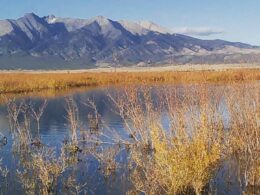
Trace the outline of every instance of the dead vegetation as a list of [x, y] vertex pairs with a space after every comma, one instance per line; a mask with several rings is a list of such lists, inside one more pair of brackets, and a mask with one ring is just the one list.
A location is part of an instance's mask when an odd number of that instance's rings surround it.
[[198, 85], [196, 86], [183, 88], [181, 94], [175, 87], [171, 88], [159, 89], [155, 92], [146, 87], [140, 89], [132, 88], [127, 88], [124, 92], [114, 96], [110, 95], [112, 101], [117, 105], [118, 111], [124, 121], [126, 129], [132, 141], [130, 141], [130, 156], [132, 167], [131, 179], [138, 193], [153, 194], [172, 194], [193, 193], [200, 194], [206, 191], [207, 187], [217, 172], [222, 163], [229, 158], [234, 158], [238, 164], [239, 170], [239, 178], [240, 184], [244, 192], [250, 188], [257, 189], [259, 185], [259, 135], [260, 131], [259, 126], [259, 89], [258, 85], [250, 86], [246, 85], [240, 86], [232, 86], [231, 89], [224, 86], [222, 90], [214, 91], [210, 88], [210, 85]]
[[[37, 192], [44, 194], [71, 193], [79, 193], [88, 188], [88, 184], [78, 184], [75, 174], [68, 169], [78, 164], [80, 160], [94, 158], [98, 164], [98, 171], [106, 178], [116, 174], [119, 169], [123, 170], [132, 185], [129, 194], [192, 194], [215, 193], [212, 182], [222, 165], [231, 159], [236, 164], [235, 169], [243, 193], [256, 193], [260, 185], [260, 157], [259, 96], [259, 84], [237, 84], [221, 85], [216, 89], [213, 84], [203, 83], [183, 86], [177, 85], [154, 87], [147, 85], [127, 87], [116, 91], [108, 91], [108, 98], [115, 107], [115, 111], [121, 118], [125, 128], [120, 132], [107, 126], [99, 113], [94, 101], [88, 99], [81, 104], [91, 108], [90, 112], [84, 117], [88, 122], [86, 127], [80, 120], [78, 106], [73, 98], [66, 98], [67, 119], [70, 129], [70, 136], [63, 144], [58, 154], [51, 148], [42, 143], [40, 136], [34, 137], [31, 127], [32, 120], [36, 120], [38, 131], [40, 127], [40, 119], [47, 104], [46, 100], [41, 102], [38, 108], [32, 108], [24, 102], [18, 102], [13, 99], [8, 101], [7, 106], [11, 132], [14, 140], [13, 149], [19, 159], [21, 170], [17, 170], [17, 175], [25, 191], [30, 194]], [[122, 162], [118, 162], [118, 157], [122, 152], [126, 153], [126, 159]], [[7, 178], [8, 171], [0, 168], [0, 172], [5, 173]], [[37, 138], [39, 144], [33, 144]]]
[[242, 69], [240, 70], [212, 71], [183, 71], [175, 72], [171, 71], [159, 72], [101, 72], [93, 73], [95, 72], [83, 73], [44, 73], [40, 74], [34, 73], [0, 73], [0, 93], [20, 93], [47, 90], [58, 90], [79, 87], [103, 86], [119, 84], [133, 84], [156, 83], [174, 83], [207, 82], [218, 82], [222, 83], [235, 82], [242, 82], [256, 80], [260, 80], [260, 73], [259, 69]]
[[[48, 146], [42, 142], [40, 135], [39, 137], [40, 121], [41, 117], [47, 105], [47, 101], [45, 100], [40, 104], [38, 108], [30, 103], [24, 102], [25, 101], [18, 102], [14, 99], [8, 101], [7, 105], [8, 115], [13, 142], [12, 149], [19, 163], [19, 167], [16, 172], [17, 177], [26, 194], [37, 194], [39, 193], [44, 195], [61, 193], [62, 190], [65, 193], [69, 191], [74, 194], [78, 194], [82, 190], [82, 186], [77, 183], [70, 187], [70, 183], [73, 179], [70, 174], [64, 174], [68, 169], [69, 166], [75, 165], [78, 161], [70, 159], [74, 158], [78, 158], [67, 151], [69, 147], [65, 144], [61, 147], [59, 155], [57, 155], [53, 148]], [[32, 135], [31, 123], [33, 119], [36, 120], [37, 126], [37, 135]], [[0, 170], [4, 175], [5, 179], [7, 177], [8, 169], [4, 169], [0, 168]], [[73, 114], [69, 107], [68, 113], [68, 117], [75, 117], [69, 114]], [[72, 141], [75, 145], [75, 135], [72, 134]], [[74, 126], [71, 126], [72, 132], [76, 130]], [[62, 181], [61, 188], [58, 184]]]

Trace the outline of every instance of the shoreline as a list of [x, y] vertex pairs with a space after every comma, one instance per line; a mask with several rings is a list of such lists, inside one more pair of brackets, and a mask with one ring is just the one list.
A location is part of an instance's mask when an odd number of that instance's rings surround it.
[[79, 70], [75, 72], [68, 71], [62, 72], [43, 72], [39, 71], [37, 72], [33, 71], [29, 72], [8, 72], [6, 73], [0, 72], [0, 94], [13, 93], [20, 93], [36, 91], [40, 91], [48, 89], [59, 90], [64, 89], [84, 87], [103, 86], [107, 86], [125, 84], [140, 84], [163, 83], [224, 83], [237, 82], [260, 81], [260, 67], [251, 69], [247, 68], [216, 70], [206, 70], [186, 71], [182, 70], [178, 71], [173, 71], [162, 69], [155, 71], [156, 70], [135, 71], [117, 71], [112, 71], [108, 72], [103, 71], [79, 72]]
[[188, 64], [186, 65], [169, 65], [145, 67], [136, 66], [126, 67], [117, 67], [119, 68], [111, 67], [104, 67], [88, 69], [75, 69], [53, 70], [40, 70], [42, 69], [34, 70], [0, 70], [1, 75], [2, 74], [15, 73], [30, 73], [34, 74], [51, 73], [98, 73], [103, 73], [108, 72], [106, 73], [117, 72], [159, 72], [174, 71], [178, 72], [185, 71], [191, 72], [202, 71], [220, 71], [246, 69], [260, 69], [260, 64], [218, 64], [214, 65], [202, 64]]

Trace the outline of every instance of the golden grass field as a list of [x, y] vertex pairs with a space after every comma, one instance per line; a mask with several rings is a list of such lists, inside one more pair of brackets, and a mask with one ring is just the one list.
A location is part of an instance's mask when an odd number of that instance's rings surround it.
[[0, 93], [16, 93], [31, 92], [45, 90], [56, 90], [73, 88], [78, 87], [84, 87], [103, 86], [119, 84], [132, 84], [161, 83], [187, 83], [220, 82], [225, 83], [247, 81], [256, 81], [260, 80], [260, 69], [232, 69], [234, 70], [211, 71], [207, 70], [199, 71], [166, 71], [128, 72], [96, 72], [74, 73], [69, 72], [65, 73], [55, 72], [48, 73], [28, 72], [0, 73]]

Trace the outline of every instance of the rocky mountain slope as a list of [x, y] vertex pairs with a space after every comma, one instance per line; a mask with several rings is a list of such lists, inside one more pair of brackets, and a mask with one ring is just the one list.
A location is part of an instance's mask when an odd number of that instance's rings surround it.
[[97, 67], [110, 65], [115, 66], [145, 65], [149, 66], [161, 64], [168, 64], [205, 63], [209, 64], [224, 63], [231, 63], [260, 62], [260, 48], [242, 43], [236, 43], [219, 40], [202, 40], [179, 34], [173, 34], [156, 24], [149, 22], [144, 22], [114, 21], [101, 16], [96, 17], [89, 19], [83, 19], [61, 18], [53, 16], [39, 17], [31, 12], [16, 20], [0, 20], [0, 69], [63, 69], [70, 68], [72, 69]]

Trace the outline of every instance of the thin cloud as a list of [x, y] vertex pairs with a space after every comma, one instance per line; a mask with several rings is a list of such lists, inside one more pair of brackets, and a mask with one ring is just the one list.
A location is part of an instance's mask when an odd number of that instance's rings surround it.
[[220, 34], [224, 33], [223, 29], [218, 28], [206, 27], [180, 27], [178, 28], [173, 28], [171, 29], [172, 33], [188, 35], [199, 36], [208, 36], [216, 34]]

